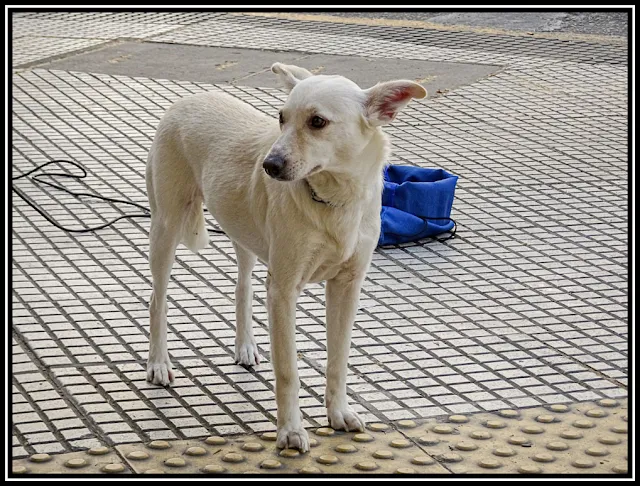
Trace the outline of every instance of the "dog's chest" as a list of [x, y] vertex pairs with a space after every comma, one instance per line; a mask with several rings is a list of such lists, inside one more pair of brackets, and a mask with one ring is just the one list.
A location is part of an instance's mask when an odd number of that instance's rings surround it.
[[338, 233], [332, 232], [324, 235], [310, 256], [308, 282], [317, 282], [333, 278], [348, 266], [352, 268], [354, 260], [361, 261], [363, 265], [367, 265], [373, 250], [379, 229], [375, 224], [368, 221], [365, 217], [359, 226], [354, 228], [353, 223], [343, 231]]

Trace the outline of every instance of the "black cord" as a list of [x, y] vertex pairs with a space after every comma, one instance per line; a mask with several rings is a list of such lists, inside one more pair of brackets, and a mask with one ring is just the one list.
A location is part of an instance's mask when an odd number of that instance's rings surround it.
[[[102, 225], [91, 228], [76, 229], [63, 227], [58, 223], [47, 213], [35, 204], [23, 191], [12, 184], [12, 190], [30, 206], [54, 226], [64, 231], [72, 233], [84, 233], [96, 231], [107, 227], [123, 219], [142, 218], [151, 218], [150, 209], [137, 203], [130, 201], [111, 198], [83, 192], [74, 192], [64, 187], [49, 181], [42, 180], [43, 177], [60, 177], [78, 180], [82, 180], [87, 176], [87, 172], [82, 165], [72, 161], [64, 160], [55, 160], [44, 163], [24, 174], [12, 178], [12, 182], [27, 177], [33, 173], [38, 171], [51, 164], [68, 164], [79, 169], [82, 175], [71, 174], [66, 172], [54, 173], [44, 173], [38, 174], [28, 179], [36, 185], [46, 185], [65, 192], [77, 198], [84, 197], [88, 197], [109, 202], [127, 204], [141, 209], [144, 213], [122, 215]], [[452, 218], [432, 218], [422, 217], [424, 221], [433, 220], [445, 220], [452, 221], [454, 225], [450, 235], [445, 238], [438, 238], [435, 236], [428, 237], [436, 240], [439, 242], [444, 242], [454, 237], [456, 233], [457, 224]], [[218, 228], [215, 229], [207, 228], [207, 232], [218, 234], [225, 234], [225, 232]], [[424, 246], [424, 243], [415, 243], [407, 246]], [[385, 247], [395, 247], [399, 245], [385, 245]]]
[[[43, 164], [24, 174], [12, 178], [12, 182], [27, 177], [33, 173], [38, 171], [51, 164], [68, 164], [81, 170], [81, 175], [66, 173], [67, 172], [53, 173], [45, 173], [39, 174], [27, 179], [37, 185], [41, 184], [50, 186], [65, 192], [77, 198], [84, 197], [88, 197], [104, 201], [116, 203], [121, 203], [134, 206], [144, 211], [144, 213], [130, 214], [125, 214], [97, 227], [80, 229], [66, 228], [57, 223], [51, 216], [35, 204], [23, 191], [12, 184], [12, 190], [30, 206], [54, 226], [64, 231], [74, 233], [83, 233], [96, 231], [109, 226], [123, 219], [140, 218], [142, 217], [147, 218], [151, 217], [149, 208], [131, 201], [116, 199], [83, 192], [74, 192], [62, 186], [48, 181], [42, 180], [42, 177], [60, 177], [78, 180], [84, 179], [87, 175], [87, 173], [83, 166], [72, 161], [62, 160], [54, 160]], [[221, 229], [208, 229], [209, 232], [214, 233], [225, 234]]]

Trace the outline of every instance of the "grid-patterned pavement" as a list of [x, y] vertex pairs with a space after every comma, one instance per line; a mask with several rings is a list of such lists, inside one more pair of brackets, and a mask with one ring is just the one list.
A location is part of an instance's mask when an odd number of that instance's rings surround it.
[[[626, 397], [627, 373], [627, 47], [576, 42], [568, 48], [553, 40], [415, 29], [339, 26], [219, 13], [23, 13], [13, 16], [13, 176], [51, 159], [68, 159], [81, 163], [90, 174], [85, 182], [64, 182], [68, 186], [145, 204], [144, 167], [155, 126], [170, 104], [183, 96], [208, 90], [223, 90], [274, 116], [286, 95], [280, 90], [50, 70], [37, 62], [126, 37], [147, 41], [317, 53], [505, 65], [501, 72], [437, 98], [414, 101], [388, 130], [394, 146], [391, 162], [443, 168], [460, 176], [452, 215], [460, 225], [455, 240], [376, 250], [363, 291], [353, 338], [348, 387], [353, 406], [369, 421], [414, 420], [442, 415]], [[254, 270], [256, 338], [265, 360], [252, 371], [233, 364], [235, 259], [231, 242], [223, 235], [212, 235], [210, 248], [196, 256], [179, 248], [169, 290], [169, 346], [177, 378], [172, 388], [161, 388], [145, 382], [150, 282], [148, 263], [148, 219], [134, 219], [88, 235], [65, 233], [51, 226], [14, 194], [12, 247], [13, 251], [13, 457], [159, 439], [177, 439], [275, 430], [275, 405], [264, 299], [265, 267]], [[322, 403], [326, 360], [323, 285], [310, 285], [296, 306], [302, 409], [307, 426], [326, 425]], [[132, 209], [85, 199], [77, 200], [52, 189], [42, 189], [23, 179], [15, 184], [65, 226], [95, 226]]]

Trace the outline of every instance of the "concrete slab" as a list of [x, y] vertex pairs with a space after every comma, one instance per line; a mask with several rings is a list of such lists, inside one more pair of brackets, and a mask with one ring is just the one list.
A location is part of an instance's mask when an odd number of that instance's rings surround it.
[[500, 70], [500, 66], [460, 63], [441, 62], [315, 54], [310, 55], [297, 52], [278, 52], [248, 49], [138, 42], [126, 42], [95, 51], [83, 53], [49, 63], [45, 67], [52, 69], [177, 80], [197, 82], [235, 84], [252, 87], [279, 88], [280, 84], [269, 68], [275, 62], [294, 63], [318, 74], [340, 74], [348, 77], [363, 87], [370, 87], [380, 81], [402, 78], [416, 80], [426, 87], [430, 96], [470, 84]]

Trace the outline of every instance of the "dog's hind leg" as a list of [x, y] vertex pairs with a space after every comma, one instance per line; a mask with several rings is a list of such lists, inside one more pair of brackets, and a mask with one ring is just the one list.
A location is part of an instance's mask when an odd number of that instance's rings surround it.
[[253, 366], [260, 364], [260, 355], [253, 335], [252, 316], [252, 305], [253, 293], [251, 281], [252, 271], [255, 265], [257, 258], [253, 253], [245, 249], [235, 242], [233, 242], [237, 260], [238, 268], [238, 278], [235, 292], [236, 306], [236, 328], [235, 351], [235, 359], [238, 364]]
[[180, 239], [180, 232], [177, 232], [166, 222], [152, 216], [150, 235], [150, 252], [149, 256], [151, 272], [153, 281], [153, 290], [150, 301], [150, 343], [147, 370], [147, 380], [155, 384], [168, 385], [174, 377], [168, 353], [167, 336], [167, 289], [171, 271], [175, 257], [175, 251]]

